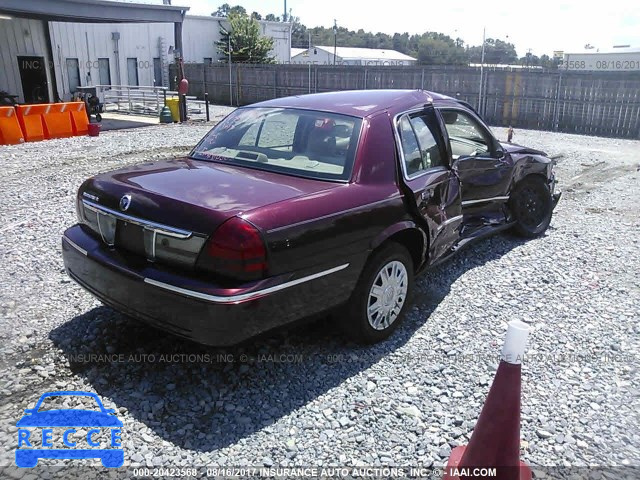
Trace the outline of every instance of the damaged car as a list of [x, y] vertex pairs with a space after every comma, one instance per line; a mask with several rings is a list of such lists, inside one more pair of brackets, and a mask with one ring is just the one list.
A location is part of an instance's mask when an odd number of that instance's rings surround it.
[[539, 150], [499, 142], [469, 104], [446, 96], [422, 90], [367, 90], [324, 93], [275, 99], [239, 108], [217, 124], [186, 157], [147, 163], [102, 174], [84, 181], [77, 194], [78, 223], [64, 232], [61, 246], [68, 275], [108, 306], [148, 324], [206, 345], [230, 345], [309, 316], [339, 310], [338, 323], [357, 341], [368, 343], [384, 340], [397, 328], [408, 308], [416, 275], [450, 258], [469, 243], [507, 229], [525, 237], [539, 237], [548, 227], [558, 198], [553, 161]]

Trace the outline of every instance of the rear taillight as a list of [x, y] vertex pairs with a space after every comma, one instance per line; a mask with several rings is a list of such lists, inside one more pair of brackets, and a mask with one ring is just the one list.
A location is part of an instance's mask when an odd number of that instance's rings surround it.
[[198, 261], [198, 267], [211, 271], [224, 276], [240, 280], [253, 280], [266, 277], [267, 269], [266, 248], [258, 229], [250, 223], [238, 217], [234, 217], [221, 225], [213, 234], [204, 247]]

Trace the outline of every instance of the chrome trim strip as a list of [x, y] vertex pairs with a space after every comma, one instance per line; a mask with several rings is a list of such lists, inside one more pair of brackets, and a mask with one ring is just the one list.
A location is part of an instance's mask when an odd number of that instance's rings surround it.
[[509, 199], [511, 197], [507, 196], [498, 196], [494, 197], [479, 199], [464, 201], [462, 202], [462, 206], [465, 206], [474, 204], [487, 202], [494, 201], [504, 201]]
[[347, 263], [331, 269], [323, 271], [278, 285], [261, 290], [237, 295], [225, 296], [217, 296], [178, 287], [162, 282], [148, 278], [143, 279], [145, 283], [177, 293], [207, 301], [214, 303], [228, 304], [256, 298], [307, 282], [343, 270], [351, 264]]
[[443, 227], [447, 225], [456, 221], [459, 221], [463, 219], [463, 215], [459, 215], [448, 219], [440, 225]]
[[164, 235], [182, 239], [190, 238], [193, 234], [192, 232], [149, 221], [121, 213], [111, 209], [83, 199], [82, 201], [84, 206], [97, 213], [100, 212], [110, 214], [114, 216], [118, 219], [122, 220], [155, 230]]
[[86, 256], [88, 255], [88, 252], [80, 247], [75, 243], [65, 236], [63, 236], [63, 240], [65, 241], [71, 246], [81, 253]]
[[373, 206], [388, 202], [388, 201], [403, 198], [399, 195], [391, 197], [385, 199], [351, 208], [344, 210], [306, 220], [274, 228], [266, 231], [267, 233], [271, 233], [286, 229], [295, 227], [306, 224], [311, 223], [315, 221], [322, 220], [336, 216], [346, 213]]

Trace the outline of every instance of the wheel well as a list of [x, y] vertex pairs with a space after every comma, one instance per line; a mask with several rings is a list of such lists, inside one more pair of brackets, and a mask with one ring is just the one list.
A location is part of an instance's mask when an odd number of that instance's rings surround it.
[[546, 183], [548, 183], [548, 180], [546, 176], [541, 173], [535, 172], [537, 173], [530, 173], [516, 181], [513, 187], [514, 188], [518, 185], [524, 182], [532, 177], [537, 177], [539, 178]]
[[424, 241], [423, 236], [417, 229], [404, 229], [392, 235], [383, 242], [378, 248], [380, 248], [390, 242], [398, 243], [404, 246], [408, 251], [412, 258], [414, 265], [414, 271], [417, 272], [423, 261], [423, 257]]

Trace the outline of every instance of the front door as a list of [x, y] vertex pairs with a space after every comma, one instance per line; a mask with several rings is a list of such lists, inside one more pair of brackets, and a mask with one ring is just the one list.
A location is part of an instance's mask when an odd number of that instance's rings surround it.
[[454, 167], [461, 181], [462, 193], [462, 204], [465, 215], [477, 211], [495, 210], [499, 212], [504, 204], [508, 199], [508, 191], [511, 179], [513, 167], [510, 155], [504, 151], [497, 141], [482, 122], [470, 112], [459, 108], [441, 108], [439, 112], [444, 122], [450, 144]]
[[34, 56], [17, 56], [18, 62], [19, 70], [23, 92], [24, 103], [49, 103], [48, 85], [46, 73], [46, 63], [44, 57]]
[[459, 239], [462, 220], [460, 188], [459, 181], [455, 173], [449, 168], [444, 140], [438, 133], [437, 121], [433, 107], [428, 107], [421, 111], [402, 115], [398, 118], [395, 126], [400, 152], [402, 178], [405, 192], [410, 199], [410, 206], [423, 220], [429, 235], [430, 244], [429, 251], [429, 263], [433, 263], [449, 250]]

